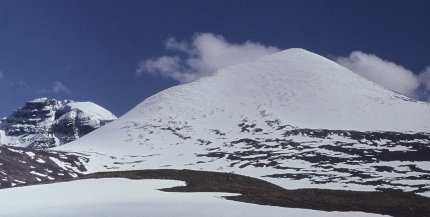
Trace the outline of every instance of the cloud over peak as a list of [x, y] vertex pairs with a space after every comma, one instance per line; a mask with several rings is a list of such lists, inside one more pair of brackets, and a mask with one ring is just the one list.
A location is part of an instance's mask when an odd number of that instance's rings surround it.
[[366, 78], [385, 87], [409, 97], [423, 101], [430, 101], [430, 67], [425, 68], [422, 72], [412, 72], [411, 70], [407, 69], [402, 66], [390, 61], [384, 60], [372, 54], [367, 54], [360, 51], [354, 51], [347, 57], [339, 57], [335, 59], [337, 63]]
[[[266, 46], [256, 42], [247, 41], [240, 44], [236, 43], [230, 43], [222, 36], [209, 33], [197, 33], [188, 41], [178, 41], [173, 37], [166, 40], [164, 44], [166, 49], [175, 53], [175, 55], [163, 56], [145, 60], [140, 62], [136, 71], [137, 76], [144, 75], [161, 76], [174, 79], [182, 83], [188, 83], [196, 80], [202, 77], [206, 77], [211, 75], [219, 69], [231, 65], [249, 62], [257, 59], [280, 51], [277, 47]], [[418, 100], [426, 101], [430, 101], [430, 67], [428, 67], [421, 72], [413, 72], [398, 64], [383, 59], [375, 55], [366, 53], [359, 51], [354, 51], [347, 57], [340, 57], [334, 58], [337, 63], [362, 76], [389, 89]], [[67, 92], [67, 88], [61, 89], [59, 84], [58, 91]]]
[[186, 41], [179, 42], [174, 38], [170, 38], [166, 40], [165, 45], [166, 49], [174, 51], [179, 55], [171, 56], [164, 56], [142, 61], [136, 73], [138, 75], [144, 74], [159, 75], [172, 78], [182, 83], [186, 83], [194, 81], [202, 77], [210, 76], [218, 69], [231, 65], [249, 62], [268, 55], [278, 52], [278, 48], [269, 46], [265, 46], [255, 42], [247, 41], [241, 44], [230, 43], [221, 36], [210, 33], [201, 33], [195, 34], [190, 43]]
[[372, 81], [392, 90], [400, 93], [407, 96], [415, 98], [417, 97], [416, 92], [420, 85], [420, 81], [418, 77], [410, 70], [406, 69], [402, 66], [398, 65], [394, 63], [380, 58], [375, 55], [371, 54], [367, 54], [360, 51], [354, 51], [347, 57], [339, 57], [336, 59], [337, 63], [366, 78]]

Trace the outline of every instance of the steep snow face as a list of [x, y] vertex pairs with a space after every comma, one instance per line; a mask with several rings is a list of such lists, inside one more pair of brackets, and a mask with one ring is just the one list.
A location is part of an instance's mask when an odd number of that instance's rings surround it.
[[74, 140], [102, 126], [116, 118], [113, 114], [101, 107], [91, 102], [74, 102], [70, 100], [58, 101], [53, 99], [49, 100], [46, 98], [40, 98], [28, 102], [22, 107], [17, 110], [11, 115], [0, 120], [0, 144], [24, 147], [39, 148], [47, 148], [63, 144]]
[[325, 58], [301, 49], [290, 49], [250, 63], [227, 67], [218, 71], [214, 76], [203, 78], [195, 82], [170, 88], [147, 99], [119, 119], [83, 138], [59, 149], [81, 152], [91, 158], [86, 168], [91, 172], [109, 170], [157, 168], [199, 169], [232, 172], [262, 178], [288, 188], [307, 187], [320, 187], [340, 189], [371, 190], [387, 188], [395, 188], [422, 193], [430, 190], [429, 171], [430, 141], [428, 130], [430, 123], [430, 106], [423, 102], [418, 102], [377, 85]]

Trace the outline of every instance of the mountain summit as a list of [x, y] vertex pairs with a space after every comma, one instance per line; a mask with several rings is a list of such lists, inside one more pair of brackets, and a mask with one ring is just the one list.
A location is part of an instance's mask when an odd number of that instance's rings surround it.
[[53, 99], [49, 100], [46, 98], [40, 98], [26, 102], [24, 106], [13, 112], [13, 114], [0, 120], [0, 144], [4, 145], [35, 148], [48, 148], [64, 144], [77, 139], [117, 118], [113, 114], [101, 107], [91, 102], [75, 102], [71, 100], [66, 100], [60, 101]]
[[86, 166], [89, 172], [112, 170], [162, 168], [215, 170], [239, 173], [265, 179], [287, 188], [322, 186], [326, 188], [372, 190], [383, 188], [395, 188], [418, 192], [430, 192], [429, 175], [430, 138], [428, 131], [430, 124], [430, 107], [428, 103], [419, 102], [389, 90], [363, 78], [330, 60], [302, 49], [289, 49], [249, 63], [231, 66], [222, 69], [210, 77], [203, 78], [195, 82], [174, 87], [161, 92], [147, 99], [117, 120], [85, 137], [58, 149], [82, 153], [90, 158]]
[[[300, 49], [289, 49], [250, 63], [232, 66], [220, 70], [213, 77], [203, 78], [191, 84], [177, 86], [157, 94], [140, 104], [125, 116], [139, 117], [143, 119], [164, 118], [170, 116], [177, 116], [173, 119], [185, 121], [197, 120], [201, 122], [210, 118], [220, 120], [223, 127], [230, 122], [236, 123], [236, 119], [248, 118], [263, 121], [279, 120], [292, 126], [314, 128], [352, 130], [379, 130], [428, 132], [430, 125], [430, 107], [428, 103], [419, 102], [384, 88], [319, 55]], [[218, 120], [210, 124], [218, 124]]]

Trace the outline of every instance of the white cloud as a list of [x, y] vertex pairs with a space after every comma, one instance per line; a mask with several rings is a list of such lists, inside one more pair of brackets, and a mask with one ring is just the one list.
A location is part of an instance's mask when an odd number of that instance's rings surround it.
[[0, 80], [4, 78], [4, 74], [1, 70], [0, 73]]
[[71, 94], [71, 92], [66, 86], [61, 83], [57, 81], [55, 82], [54, 83], [52, 88], [53, 92], [57, 93], [61, 93], [61, 92], [69, 94]]
[[417, 95], [419, 95], [419, 98], [420, 100], [430, 102], [430, 67], [428, 67], [422, 71], [418, 76], [419, 81], [420, 79], [421, 84], [420, 88], [417, 91]]
[[[176, 55], [168, 56], [163, 56], [142, 61], [139, 65], [135, 75], [149, 74], [152, 75], [159, 75], [175, 79], [181, 83], [186, 83], [194, 81], [202, 77], [210, 76], [218, 69], [231, 65], [249, 62], [268, 55], [278, 52], [278, 48], [269, 46], [265, 46], [255, 42], [247, 41], [241, 44], [230, 43], [221, 36], [210, 33], [200, 33], [194, 35], [191, 41], [183, 41], [179, 42], [174, 38], [170, 38], [166, 40], [165, 45], [166, 49], [177, 53]], [[347, 57], [339, 57], [335, 58], [337, 63], [366, 78], [387, 88], [415, 99], [429, 101], [430, 99], [430, 66], [420, 73], [414, 73], [400, 65], [383, 59], [373, 54], [367, 54], [360, 51], [354, 51]]]
[[165, 43], [166, 49], [175, 51], [179, 54], [175, 56], [164, 56], [143, 61], [140, 63], [136, 74], [140, 75], [145, 73], [155, 75], [160, 75], [172, 78], [182, 83], [186, 83], [194, 81], [202, 77], [209, 76], [218, 69], [231, 65], [249, 62], [262, 57], [278, 52], [280, 50], [275, 47], [261, 45], [261, 44], [249, 41], [239, 44], [230, 43], [221, 36], [210, 33], [195, 34], [191, 42], [184, 41], [180, 42], [173, 38], [169, 38]]
[[374, 55], [364, 53], [359, 51], [355, 51], [351, 53], [349, 57], [339, 57], [336, 59], [337, 63], [366, 78], [387, 88], [413, 98], [419, 99], [421, 95], [422, 86], [425, 85], [425, 89], [430, 90], [430, 68], [418, 75], [415, 75], [412, 71], [404, 68], [404, 67], [380, 58]]
[[422, 84], [425, 89], [430, 90], [430, 67], [427, 67], [426, 69], [421, 72], [418, 76], [418, 78]]

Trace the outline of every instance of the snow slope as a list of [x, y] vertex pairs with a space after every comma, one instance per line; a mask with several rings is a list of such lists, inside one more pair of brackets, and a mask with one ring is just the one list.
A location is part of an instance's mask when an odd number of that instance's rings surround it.
[[119, 119], [85, 137], [56, 149], [79, 152], [91, 159], [86, 165], [89, 172], [113, 170], [156, 168], [184, 168], [233, 172], [261, 178], [288, 188], [310, 187], [363, 190], [393, 188], [420, 193], [430, 192], [430, 149], [429, 145], [430, 107], [428, 103], [418, 102], [373, 83], [323, 57], [301, 49], [289, 49], [249, 63], [227, 67], [218, 71], [214, 76], [203, 78], [195, 82], [170, 88], [145, 100]]
[[89, 119], [108, 120], [113, 120], [117, 118], [110, 112], [98, 105], [94, 103], [90, 102], [73, 102], [66, 104], [63, 108], [63, 112], [67, 113], [71, 111], [77, 111], [79, 117], [83, 119]]
[[82, 180], [62, 183], [6, 189], [0, 190], [0, 198], [9, 198], [0, 204], [0, 216], [15, 217], [64, 216], [77, 216], [84, 217], [103, 216], [107, 217], [114, 216], [159, 216], [196, 217], [205, 216], [209, 217], [226, 216], [253, 216], [257, 217], [264, 216], [305, 216], [356, 217], [360, 216], [369, 217], [376, 217], [381, 215], [358, 212], [330, 212], [256, 205], [226, 200], [219, 197], [233, 195], [229, 193], [174, 193], [157, 191], [156, 189], [185, 185], [183, 182], [170, 180], [132, 180], [116, 178], [117, 179], [102, 179]]

